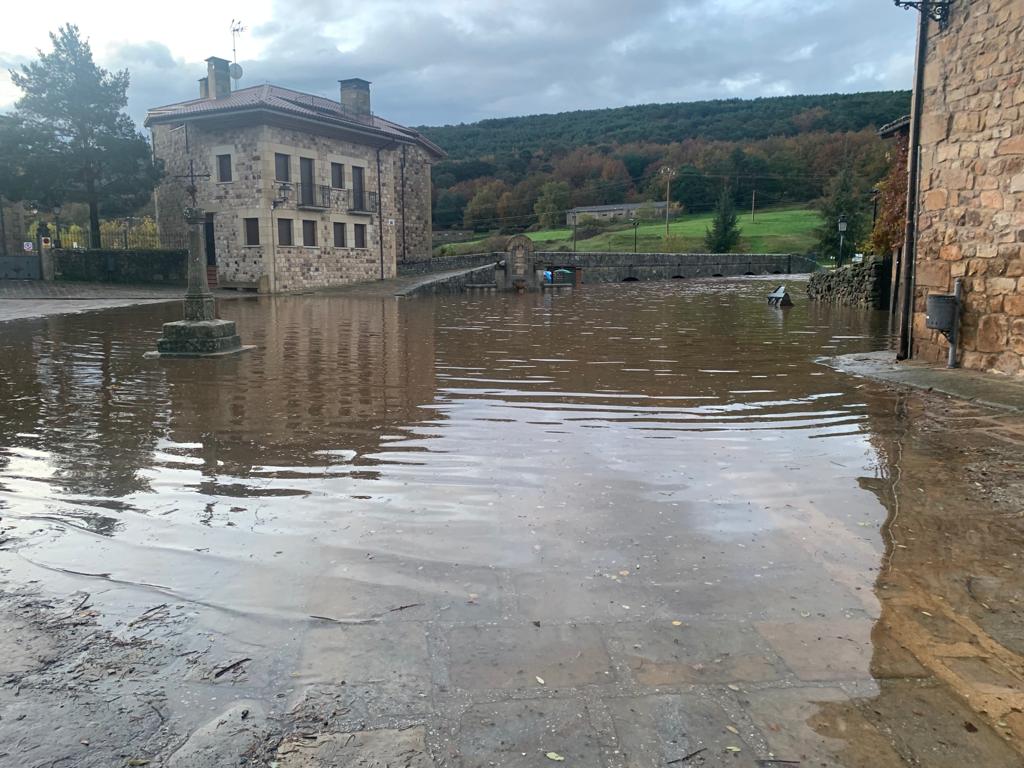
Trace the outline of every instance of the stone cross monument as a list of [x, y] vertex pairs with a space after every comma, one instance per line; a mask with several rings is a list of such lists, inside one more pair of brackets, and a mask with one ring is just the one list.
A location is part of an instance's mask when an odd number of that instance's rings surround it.
[[162, 357], [197, 357], [227, 355], [239, 352], [252, 347], [243, 347], [236, 331], [235, 322], [216, 318], [215, 298], [209, 288], [206, 267], [204, 228], [205, 211], [192, 205], [184, 210], [189, 233], [188, 270], [188, 286], [183, 305], [185, 319], [163, 324], [163, 335], [157, 342], [158, 355]]

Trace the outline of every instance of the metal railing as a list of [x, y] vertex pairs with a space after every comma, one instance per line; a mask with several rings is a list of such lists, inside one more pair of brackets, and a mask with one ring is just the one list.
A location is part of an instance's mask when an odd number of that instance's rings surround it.
[[348, 210], [351, 212], [356, 212], [371, 213], [376, 211], [378, 206], [378, 197], [376, 192], [358, 191], [352, 189], [352, 194], [351, 203]]
[[309, 183], [300, 183], [297, 187], [297, 204], [299, 208], [314, 209], [329, 209], [331, 206], [331, 189], [329, 186]]

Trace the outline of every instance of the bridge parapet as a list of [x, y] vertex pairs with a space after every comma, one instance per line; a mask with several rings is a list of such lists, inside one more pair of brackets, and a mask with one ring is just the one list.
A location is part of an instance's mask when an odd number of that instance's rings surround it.
[[537, 252], [532, 255], [537, 269], [559, 267], [583, 271], [583, 283], [704, 277], [805, 273], [813, 271], [818, 267], [813, 260], [797, 254], [738, 254], [671, 253]]

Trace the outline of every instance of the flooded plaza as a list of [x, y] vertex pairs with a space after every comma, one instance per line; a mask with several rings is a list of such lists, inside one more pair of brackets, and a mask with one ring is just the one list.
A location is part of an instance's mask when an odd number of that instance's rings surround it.
[[821, 358], [888, 347], [887, 314], [808, 304], [800, 280], [788, 282], [797, 306], [770, 308], [764, 298], [776, 283], [750, 278], [587, 286], [571, 293], [394, 299], [320, 295], [228, 300], [220, 308], [255, 351], [217, 360], [146, 360], [165, 322], [180, 316], [179, 305], [161, 304], [0, 324], [0, 766], [522, 767], [556, 765], [616, 768], [667, 766], [1016, 767], [1024, 763], [1024, 418], [929, 394], [902, 392], [834, 371]]

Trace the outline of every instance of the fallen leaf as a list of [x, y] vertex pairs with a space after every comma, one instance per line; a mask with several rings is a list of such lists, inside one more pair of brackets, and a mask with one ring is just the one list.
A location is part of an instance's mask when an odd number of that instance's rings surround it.
[[731, 725], [727, 725], [729, 726], [726, 726], [726, 730], [736, 735], [740, 735], [738, 729]]
[[725, 746], [725, 751], [733, 753], [739, 753], [741, 752], [741, 748], [734, 746], [727, 746], [726, 748]]
[[545, 685], [545, 683], [544, 679], [539, 676], [536, 676], [536, 681], [541, 685]]
[[678, 620], [674, 620], [671, 622], [672, 626], [676, 626], [677, 627], [682, 626], [683, 622]]
[[735, 691], [740, 691], [740, 687], [734, 684], [730, 684], [727, 686], [730, 690]]
[[550, 760], [554, 761], [559, 762], [565, 761], [565, 758], [561, 755], [555, 752], [547, 752], [546, 757]]

